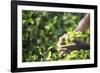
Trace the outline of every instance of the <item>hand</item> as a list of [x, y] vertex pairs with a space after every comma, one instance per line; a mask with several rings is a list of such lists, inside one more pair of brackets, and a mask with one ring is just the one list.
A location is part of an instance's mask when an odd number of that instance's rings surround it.
[[71, 44], [67, 46], [68, 45], [60, 45], [61, 51], [67, 51], [65, 50], [71, 51], [76, 49], [77, 50], [83, 49], [86, 50], [90, 49], [90, 44], [81, 40], [76, 39], [72, 42], [74, 43], [71, 43]]
[[58, 48], [61, 48], [62, 45], [66, 45], [65, 42], [66, 37], [67, 39], [68, 34], [66, 34], [62, 35], [59, 39], [59, 40], [57, 44]]

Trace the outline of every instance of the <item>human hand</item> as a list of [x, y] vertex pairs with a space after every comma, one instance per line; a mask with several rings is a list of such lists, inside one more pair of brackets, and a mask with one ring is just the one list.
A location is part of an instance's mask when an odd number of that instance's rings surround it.
[[62, 45], [66, 45], [65, 40], [68, 36], [67, 32], [66, 34], [65, 34], [60, 37], [59, 36], [59, 40], [57, 44], [58, 48], [61, 48]]
[[[58, 45], [57, 43], [59, 50], [59, 52], [60, 50], [62, 54], [63, 53], [67, 51], [67, 52], [71, 51], [75, 49], [77, 50], [84, 49], [90, 49], [90, 47], [89, 43], [83, 41], [76, 38], [72, 38], [74, 37], [78, 37], [81, 36], [82, 38], [82, 34], [79, 32], [70, 32], [72, 33], [68, 32], [70, 33], [65, 34], [59, 38]], [[67, 41], [67, 42], [66, 43], [66, 41]], [[71, 43], [68, 43], [69, 42]]]
[[60, 51], [64, 51], [68, 50], [66, 51], [78, 50], [82, 49], [86, 50], [90, 49], [90, 44], [81, 40], [76, 39], [72, 41], [74, 42], [69, 45], [60, 45], [59, 49], [60, 47]]

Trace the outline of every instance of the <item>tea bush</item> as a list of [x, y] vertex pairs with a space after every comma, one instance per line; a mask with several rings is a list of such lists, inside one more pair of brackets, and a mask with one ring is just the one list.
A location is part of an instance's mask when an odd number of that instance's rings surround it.
[[[90, 53], [89, 55], [90, 50], [83, 50], [77, 51], [79, 50], [74, 50], [69, 53], [66, 53], [64, 57], [63, 58], [60, 54], [60, 52], [57, 47], [58, 38], [62, 35], [67, 32], [73, 31], [78, 24], [81, 19], [85, 14], [83, 13], [79, 13], [63, 12], [56, 12], [40, 11], [35, 11], [27, 10], [23, 10], [22, 13], [22, 45], [23, 43], [22, 48], [22, 60], [23, 62], [27, 62], [44, 61], [49, 61], [66, 60], [72, 60], [85, 59], [89, 59], [90, 57]], [[86, 36], [81, 39], [88, 42], [89, 42], [90, 31], [88, 30], [85, 32], [82, 33]]]

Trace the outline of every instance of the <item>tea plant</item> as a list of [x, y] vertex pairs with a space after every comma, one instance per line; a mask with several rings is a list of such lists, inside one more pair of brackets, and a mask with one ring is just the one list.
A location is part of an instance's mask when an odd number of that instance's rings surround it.
[[[86, 59], [90, 58], [89, 51], [90, 50], [83, 50], [77, 51], [79, 50], [74, 50], [69, 53], [65, 53], [65, 55], [63, 58], [61, 54], [60, 56], [60, 52], [57, 47], [58, 38], [65, 33], [65, 32], [69, 32], [70, 36], [69, 38], [70, 39], [65, 41], [66, 43], [66, 45], [68, 45], [72, 43], [72, 41], [76, 35], [77, 36], [79, 39], [84, 33], [85, 37], [80, 38], [85, 41], [85, 42], [89, 42], [90, 39], [89, 38], [90, 31], [88, 30], [81, 35], [81, 32], [77, 33], [74, 32], [70, 32], [68, 31], [72, 31], [78, 24], [78, 23], [85, 14], [83, 13], [78, 13], [62, 12], [56, 12], [40, 11], [24, 10], [22, 12], [22, 61], [25, 62], [29, 62], [46, 61], [50, 61], [67, 60], [73, 60], [82, 59]], [[75, 34], [79, 34], [77, 35]]]
[[[70, 49], [67, 49], [66, 47], [66, 53], [63, 54], [64, 58], [63, 56], [64, 60], [66, 59], [67, 60], [76, 60], [85, 59], [89, 59], [90, 57], [90, 50], [83, 50], [85, 49], [78, 50], [76, 47], [76, 50], [74, 50], [70, 51]], [[85, 41], [82, 39], [87, 38], [86, 34], [84, 34], [81, 32], [68, 32], [68, 35], [66, 37], [66, 41], [65, 39], [66, 46], [71, 46], [69, 45], [73, 44], [74, 40], [78, 39], [82, 41]], [[71, 53], [66, 54], [68, 50], [68, 52], [71, 51], [69, 52]], [[73, 49], [75, 49], [74, 47]]]

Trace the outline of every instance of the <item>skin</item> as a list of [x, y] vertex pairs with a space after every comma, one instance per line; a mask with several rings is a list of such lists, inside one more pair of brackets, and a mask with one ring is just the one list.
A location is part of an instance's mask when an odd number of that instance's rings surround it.
[[88, 28], [89, 28], [90, 24], [90, 14], [86, 14], [83, 19], [79, 22], [79, 24], [74, 31], [79, 31], [83, 32], [84, 31]]
[[[80, 31], [81, 32], [85, 31], [88, 27], [89, 29], [90, 23], [90, 14], [86, 14], [81, 20], [78, 25], [75, 29], [74, 31], [76, 32]], [[67, 36], [69, 35], [67, 33], [63, 35], [59, 38], [58, 44], [57, 44], [60, 49], [61, 47], [61, 50], [66, 50], [66, 47], [72, 47], [70, 46], [66, 46], [64, 42], [66, 37]], [[73, 47], [76, 47], [76, 44], [72, 44]]]

